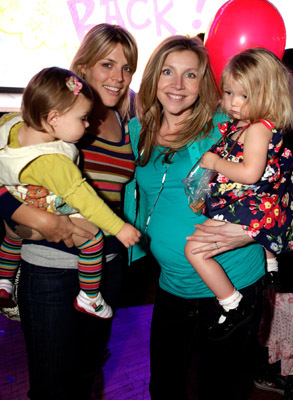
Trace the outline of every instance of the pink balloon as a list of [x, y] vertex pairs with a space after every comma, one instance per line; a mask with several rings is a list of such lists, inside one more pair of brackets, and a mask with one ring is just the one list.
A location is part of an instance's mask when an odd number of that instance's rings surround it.
[[228, 0], [218, 11], [215, 16], [205, 37], [205, 44], [209, 54], [212, 68], [217, 85], [219, 84], [221, 74], [230, 57], [246, 49], [256, 47], [262, 47], [271, 51], [281, 59], [284, 53], [286, 42], [286, 32], [284, 22], [278, 10], [267, 0]]

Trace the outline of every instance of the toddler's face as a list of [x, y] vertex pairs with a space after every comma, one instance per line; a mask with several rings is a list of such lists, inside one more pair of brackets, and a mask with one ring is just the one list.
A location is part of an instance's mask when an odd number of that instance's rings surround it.
[[224, 81], [223, 90], [223, 94], [222, 105], [225, 111], [235, 119], [243, 121], [247, 121], [249, 124], [249, 106], [247, 102], [247, 94], [245, 90], [241, 84], [235, 80], [229, 75]]
[[89, 125], [87, 118], [90, 111], [91, 111], [92, 105], [91, 101], [85, 97], [82, 93], [80, 93], [77, 100], [74, 104], [73, 107], [64, 113], [58, 115], [57, 120], [54, 124], [54, 137], [60, 139], [66, 142], [75, 143], [79, 141], [84, 134], [86, 129]]

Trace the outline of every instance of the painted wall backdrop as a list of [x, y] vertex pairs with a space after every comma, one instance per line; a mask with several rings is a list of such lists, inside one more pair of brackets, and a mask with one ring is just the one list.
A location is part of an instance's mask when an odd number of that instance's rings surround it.
[[[82, 38], [91, 27], [102, 22], [122, 25], [134, 35], [138, 43], [139, 51], [139, 61], [138, 70], [133, 79], [132, 88], [138, 90], [141, 74], [149, 56], [157, 44], [166, 37], [175, 34], [185, 34], [194, 35], [198, 33], [207, 31], [210, 23], [218, 10], [226, 1], [218, 0], [0, 0], [0, 50], [1, 54], [0, 73], [0, 88], [8, 88], [25, 87], [30, 78], [42, 68], [55, 65], [61, 67], [68, 68]], [[272, 4], [278, 9], [285, 23], [287, 36], [286, 48], [293, 48], [293, 29], [292, 18], [293, 2], [288, 0], [271, 0]]]

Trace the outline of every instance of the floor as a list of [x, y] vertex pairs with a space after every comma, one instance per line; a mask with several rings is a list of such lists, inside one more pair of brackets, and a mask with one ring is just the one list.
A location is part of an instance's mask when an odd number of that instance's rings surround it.
[[[114, 320], [112, 335], [109, 345], [109, 357], [103, 369], [103, 375], [104, 391], [101, 387], [101, 379], [96, 383], [94, 400], [149, 400], [148, 386], [149, 374], [149, 359], [148, 354], [149, 332], [152, 309], [152, 304], [119, 309]], [[0, 314], [0, 348], [1, 354], [0, 377], [0, 400], [27, 400], [26, 393], [28, 389], [28, 376], [26, 366], [26, 356], [22, 332], [20, 328], [19, 322], [8, 320]], [[281, 395], [271, 392], [259, 390], [255, 388], [250, 400], [279, 400]]]
[[[109, 345], [109, 356], [103, 368], [103, 375], [98, 378], [94, 390], [95, 394], [92, 400], [149, 400], [148, 386], [149, 376], [149, 335], [151, 316], [153, 307], [152, 303], [155, 293], [158, 270], [151, 270], [150, 265], [146, 266], [139, 265], [138, 268], [134, 268], [129, 276], [128, 287], [124, 292], [122, 303], [123, 307], [119, 308], [114, 320], [111, 339]], [[26, 393], [28, 389], [28, 377], [26, 363], [26, 356], [23, 337], [19, 322], [8, 320], [0, 314], [0, 400], [27, 400]], [[273, 392], [259, 390], [255, 388], [249, 400], [279, 400], [281, 396]], [[135, 294], [128, 288], [136, 288]]]
[[[101, 380], [98, 381], [95, 389], [96, 395], [94, 399], [116, 400], [137, 399], [145, 400], [149, 399], [148, 390], [149, 370], [148, 347], [149, 335], [148, 335], [152, 310], [152, 305], [144, 305], [135, 307], [119, 309], [116, 315], [113, 325], [113, 331], [109, 347], [110, 352], [109, 357], [103, 369], [104, 391], [99, 386]], [[18, 322], [9, 320], [0, 315], [0, 348], [1, 354], [0, 377], [0, 400], [23, 400], [27, 399], [26, 394], [28, 387], [28, 376], [26, 366], [26, 356], [22, 332]]]

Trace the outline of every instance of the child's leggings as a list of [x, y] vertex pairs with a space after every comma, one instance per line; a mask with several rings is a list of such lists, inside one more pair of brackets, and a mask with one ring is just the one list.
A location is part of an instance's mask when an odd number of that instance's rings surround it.
[[[90, 297], [96, 297], [99, 291], [102, 268], [103, 236], [100, 230], [96, 235], [94, 240], [89, 241], [77, 247], [80, 251], [78, 260], [78, 264], [80, 288]], [[15, 278], [21, 256], [22, 238], [16, 239], [6, 235], [0, 247], [0, 279], [6, 279], [14, 283]]]

